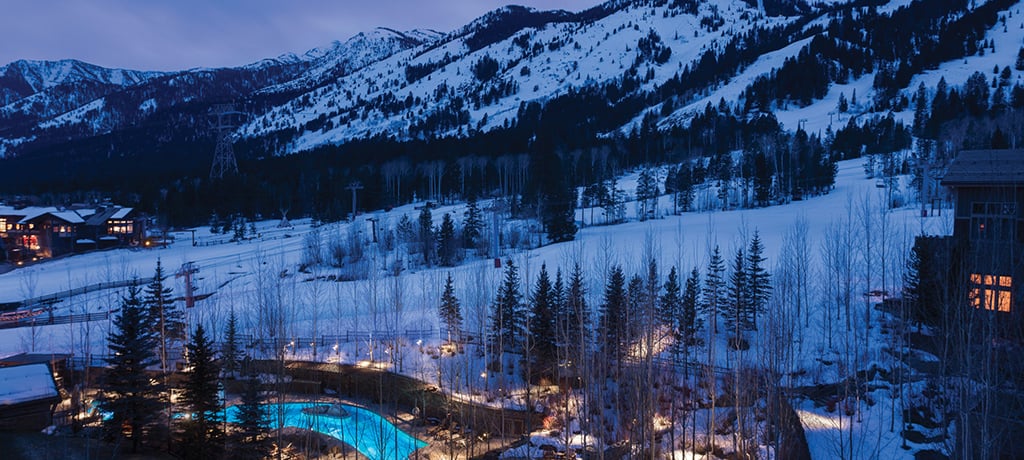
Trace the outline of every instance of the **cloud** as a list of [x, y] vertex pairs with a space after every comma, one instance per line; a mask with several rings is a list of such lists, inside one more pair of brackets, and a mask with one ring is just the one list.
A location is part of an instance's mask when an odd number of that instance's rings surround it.
[[[220, 67], [241, 65], [289, 52], [300, 53], [380, 26], [403, 30], [417, 28], [450, 31], [503, 4], [497, 1], [457, 0], [426, 2], [419, 0], [348, 1], [336, 0], [61, 0], [12, 2], [5, 6], [0, 25], [4, 37], [0, 42], [0, 65], [19, 59], [53, 60], [73, 58], [104, 66], [149, 70], [178, 70], [196, 67]], [[580, 10], [591, 5], [578, 0], [529, 0], [516, 2], [541, 9]]]

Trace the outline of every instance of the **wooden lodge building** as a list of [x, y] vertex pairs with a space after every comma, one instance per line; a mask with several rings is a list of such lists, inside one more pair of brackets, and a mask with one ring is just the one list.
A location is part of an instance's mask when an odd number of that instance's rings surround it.
[[16, 207], [0, 205], [0, 262], [19, 263], [97, 249], [135, 245], [142, 242], [144, 234], [144, 219], [132, 208], [107, 204], [96, 207], [74, 206], [69, 208], [43, 207]]
[[[1024, 458], [1024, 425], [1021, 414], [1024, 409], [1024, 376], [1020, 354], [1024, 339], [1024, 150], [974, 150], [961, 152], [950, 165], [941, 183], [952, 191], [955, 200], [953, 236], [941, 239], [945, 254], [939, 254], [935, 268], [948, 270], [947, 285], [964, 287], [955, 290], [982, 321], [968, 321], [959, 338], [968, 349], [961, 352], [962, 360], [958, 365], [962, 371], [989, 381], [965, 406], [965, 414], [957, 417], [955, 458]], [[977, 335], [970, 330], [972, 324], [979, 329]]]
[[54, 411], [61, 398], [53, 373], [48, 363], [44, 362], [17, 363], [12, 365], [0, 361], [0, 431], [38, 431], [52, 424]]
[[961, 152], [950, 165], [941, 183], [952, 190], [955, 199], [953, 241], [964, 250], [961, 262], [967, 275], [970, 302], [974, 307], [1019, 317], [1020, 309], [1024, 307], [1024, 288], [1024, 218], [1024, 150], [975, 150]]

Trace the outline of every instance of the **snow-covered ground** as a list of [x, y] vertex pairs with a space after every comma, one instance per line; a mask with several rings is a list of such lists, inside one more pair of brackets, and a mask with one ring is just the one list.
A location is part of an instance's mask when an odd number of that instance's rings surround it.
[[[437, 308], [445, 276], [452, 274], [468, 331], [485, 331], [489, 325], [487, 316], [503, 272], [490, 260], [470, 260], [454, 268], [406, 269], [398, 276], [387, 276], [402, 259], [409, 261], [416, 255], [380, 253], [368, 244], [365, 259], [371, 277], [357, 281], [336, 281], [343, 270], [325, 266], [300, 267], [315, 233], [324, 246], [360, 231], [367, 240], [371, 230], [367, 217], [378, 217], [382, 228], [394, 228], [403, 214], [415, 221], [419, 211], [410, 205], [357, 217], [356, 222], [312, 226], [309, 220], [292, 221], [293, 227], [280, 229], [276, 220], [255, 223], [259, 237], [240, 243], [226, 242], [230, 237], [198, 227], [194, 247], [191, 232], [176, 232], [174, 242], [165, 248], [97, 252], [49, 261], [0, 275], [0, 302], [17, 301], [92, 284], [151, 276], [159, 258], [170, 275], [188, 261], [200, 270], [195, 279], [199, 293], [214, 293], [187, 312], [190, 324], [202, 323], [222, 332], [229, 310], [238, 313], [243, 334], [267, 338], [272, 317], [285, 317], [284, 339], [334, 337], [318, 345], [316, 359], [357, 363], [388, 361], [390, 369], [432, 381], [457, 359], [468, 361], [470, 379], [443, 385], [465, 397], [496, 404], [502, 403], [484, 391], [505, 379], [521, 385], [518, 375], [487, 376], [483, 360], [469, 352], [459, 358], [438, 358], [440, 339], [408, 340], [400, 350], [384, 349], [369, 341], [346, 342], [337, 338], [347, 332], [438, 330]], [[915, 234], [951, 234], [951, 213], [923, 218], [919, 208], [884, 209], [888, 191], [865, 177], [861, 160], [840, 162], [835, 189], [827, 195], [767, 208], [671, 215], [671, 202], [663, 196], [659, 205], [660, 218], [608, 226], [585, 226], [574, 241], [530, 250], [507, 250], [501, 255], [521, 267], [525, 290], [531, 290], [540, 266], [567, 271], [578, 261], [588, 277], [588, 302], [597, 312], [608, 267], [619, 263], [628, 275], [645, 272], [645, 255], [657, 257], [662, 279], [673, 265], [685, 274], [694, 266], [704, 272], [710, 247], [719, 246], [726, 261], [757, 232], [763, 240], [768, 267], [780, 267], [786, 245], [792, 246], [798, 228], [805, 229], [810, 271], [806, 290], [810, 300], [800, 318], [805, 323], [791, 338], [799, 344], [791, 369], [802, 374], [792, 382], [797, 385], [837, 381], [849, 374], [826, 362], [841, 361], [839, 337], [851, 337], [837, 319], [825, 321], [826, 248], [839, 237], [851, 238], [845, 243], [855, 261], [853, 290], [858, 312], [865, 311], [861, 293], [876, 289], [898, 292], [903, 263]], [[108, 321], [0, 330], [0, 357], [25, 351], [104, 355]], [[864, 421], [856, 435], [865, 438], [863, 452], [877, 452], [875, 439], [886, 439], [880, 458], [909, 457], [913, 452], [897, 449], [899, 437], [887, 432], [889, 408], [881, 395], [877, 405], [864, 408]], [[835, 414], [805, 404], [797, 408], [808, 429], [813, 452], [827, 457], [838, 429], [832, 426]], [[887, 359], [883, 351], [890, 343], [878, 324], [882, 315], [875, 312], [873, 322], [855, 321], [853, 337], [868, 344], [854, 360], [864, 367]], [[123, 288], [75, 296], [55, 305], [55, 314], [95, 312], [118, 307]], [[793, 314], [793, 299], [776, 298], [767, 315]], [[303, 343], [289, 343], [287, 352], [298, 358], [313, 358], [313, 347]], [[461, 221], [465, 205], [459, 204], [433, 210], [435, 223], [448, 211]], [[753, 346], [744, 359], [749, 365], [772, 351]], [[735, 364], [733, 354], [720, 351], [714, 363], [727, 368]], [[178, 297], [184, 292], [181, 278], [168, 278]], [[720, 350], [725, 350], [726, 333], [709, 339]], [[620, 188], [633, 187], [635, 176], [620, 179]], [[861, 267], [875, 266], [868, 282]], [[629, 203], [626, 214], [635, 217], [636, 205]], [[585, 209], [577, 217], [591, 214]]]

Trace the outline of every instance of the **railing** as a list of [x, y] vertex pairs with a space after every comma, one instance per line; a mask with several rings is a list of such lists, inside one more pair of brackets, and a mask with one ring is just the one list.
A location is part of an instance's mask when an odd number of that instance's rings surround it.
[[68, 365], [74, 370], [83, 370], [87, 367], [106, 367], [107, 365], [106, 358], [107, 360], [108, 355], [90, 355], [89, 357], [79, 356], [71, 357], [68, 361]]
[[719, 376], [728, 375], [734, 372], [734, 368], [710, 365], [695, 361], [687, 361], [683, 359], [674, 359], [671, 357], [658, 356], [651, 359], [653, 364], [660, 367], [670, 367], [679, 371], [685, 371], [696, 375], [700, 375], [708, 371], [712, 372]]
[[102, 312], [81, 314], [61, 315], [54, 315], [43, 312], [33, 312], [33, 315], [11, 320], [0, 321], [0, 329], [5, 329], [29, 327], [48, 325], [56, 325], [94, 321], [108, 320], [116, 310]]
[[323, 335], [316, 337], [303, 337], [299, 336], [279, 338], [270, 338], [256, 337], [252, 335], [244, 334], [238, 336], [238, 341], [241, 346], [249, 348], [262, 348], [269, 347], [274, 349], [287, 347], [291, 350], [307, 348], [311, 348], [314, 344], [320, 348], [339, 344], [376, 341], [391, 341], [396, 339], [419, 340], [439, 338], [439, 330], [432, 328], [426, 329], [385, 330], [363, 331], [347, 331], [343, 334]]
[[64, 299], [97, 291], [122, 288], [129, 286], [136, 282], [141, 286], [151, 282], [154, 278], [147, 278], [141, 277], [137, 279], [97, 283], [76, 288], [27, 299], [20, 302], [11, 302], [0, 304], [0, 310], [5, 309], [31, 309], [52, 304]]

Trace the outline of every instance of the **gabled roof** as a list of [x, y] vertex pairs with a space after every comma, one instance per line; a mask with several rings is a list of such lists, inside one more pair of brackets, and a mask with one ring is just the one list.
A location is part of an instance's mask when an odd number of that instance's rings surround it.
[[126, 217], [134, 211], [133, 208], [127, 207], [113, 207], [109, 208], [103, 209], [86, 219], [85, 224], [89, 226], [103, 226], [108, 220], [115, 219], [122, 219]]
[[71, 210], [59, 211], [55, 208], [40, 208], [45, 210], [45, 212], [33, 213], [22, 219], [19, 223], [26, 223], [48, 215], [59, 219], [71, 224], [81, 224], [85, 223], [85, 218], [82, 216], [88, 217], [95, 211], [91, 210], [83, 210], [73, 211]]
[[0, 406], [11, 405], [53, 398], [59, 398], [59, 394], [52, 374], [47, 364], [37, 363], [18, 366], [0, 368]]
[[133, 208], [127, 207], [125, 208], [119, 208], [111, 217], [111, 219], [124, 219], [133, 212]]
[[21, 219], [18, 223], [25, 223], [30, 220], [50, 212], [56, 212], [56, 208], [52, 207], [28, 207], [19, 209], [9, 208], [4, 208], [6, 209], [3, 214], [11, 216], [20, 217]]
[[66, 209], [54, 207], [33, 207], [17, 208], [9, 206], [0, 205], [0, 216], [12, 216], [20, 219], [19, 223], [24, 224], [41, 217], [49, 215], [71, 224], [84, 224], [92, 226], [101, 226], [111, 219], [125, 219], [134, 212], [133, 208], [116, 206], [98, 209]]
[[971, 150], [961, 151], [949, 166], [948, 170], [941, 183], [946, 186], [985, 185], [1019, 185], [1024, 186], [1024, 150], [1018, 149], [1016, 150]]
[[61, 212], [49, 213], [52, 215], [69, 223], [76, 224], [80, 224], [85, 222], [85, 219], [75, 211], [63, 211]]
[[87, 219], [85, 223], [89, 226], [98, 226], [102, 225], [116, 213], [118, 209], [116, 208], [109, 208], [98, 211]]

